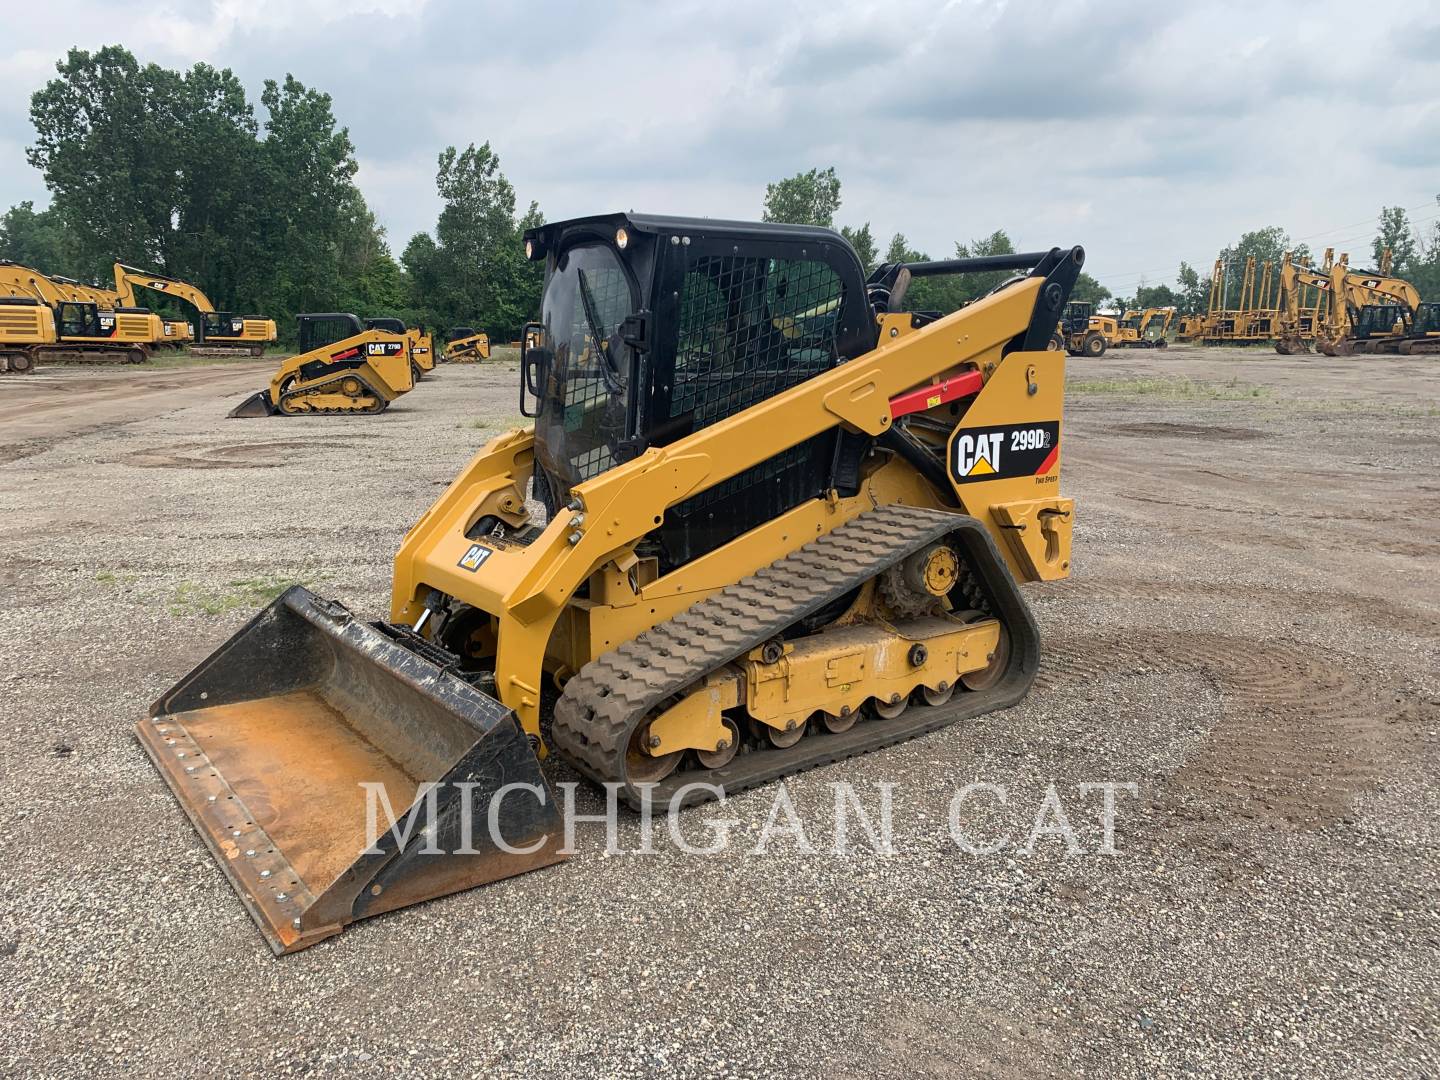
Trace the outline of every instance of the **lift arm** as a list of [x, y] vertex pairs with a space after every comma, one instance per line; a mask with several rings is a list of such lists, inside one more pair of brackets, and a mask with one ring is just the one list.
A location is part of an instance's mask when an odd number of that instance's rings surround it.
[[202, 314], [211, 313], [216, 310], [206, 294], [196, 286], [160, 275], [147, 272], [116, 261], [113, 268], [116, 293], [124, 306], [135, 306], [135, 288], [139, 287], [179, 298], [191, 304]]

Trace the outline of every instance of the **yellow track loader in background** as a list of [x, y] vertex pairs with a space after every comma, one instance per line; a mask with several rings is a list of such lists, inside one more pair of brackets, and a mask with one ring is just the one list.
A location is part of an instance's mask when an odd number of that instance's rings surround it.
[[448, 330], [446, 336], [445, 361], [455, 363], [470, 363], [490, 359], [491, 351], [488, 335], [465, 326], [457, 326]]
[[0, 372], [27, 373], [42, 361], [133, 363], [145, 362], [164, 334], [159, 317], [146, 309], [109, 309], [89, 300], [75, 299], [76, 293], [34, 269], [0, 259]]
[[424, 375], [434, 370], [436, 362], [432, 336], [422, 327], [406, 329], [412, 363], [415, 365], [415, 381], [419, 381]]
[[[880, 266], [868, 277], [840, 234], [813, 227], [615, 214], [548, 224], [526, 232], [526, 254], [546, 267], [538, 341], [521, 358], [520, 407], [535, 427], [503, 434], [481, 449], [406, 536], [396, 557], [389, 619], [371, 623], [299, 586], [289, 590], [156, 702], [137, 734], [277, 953], [303, 948], [366, 916], [559, 861], [564, 831], [539, 759], [550, 752], [638, 808], [687, 805], [909, 739], [1022, 700], [1040, 665], [1038, 630], [1018, 584], [1068, 576], [1074, 504], [1060, 493], [1065, 353], [1047, 347], [1084, 260], [1080, 249]], [[1013, 271], [987, 295], [945, 317], [905, 311], [905, 293], [915, 277]], [[400, 816], [387, 833], [379, 790]]]
[[181, 300], [197, 310], [193, 343], [189, 345], [189, 351], [197, 355], [234, 355], [242, 353], [257, 357], [262, 356], [266, 348], [279, 340], [275, 321], [264, 317], [216, 311], [208, 296], [197, 286], [116, 262], [113, 268], [115, 291], [123, 304], [132, 305], [135, 301], [135, 288], [142, 288]]
[[424, 359], [429, 360], [428, 364], [422, 362], [422, 356], [417, 355], [417, 344], [423, 341], [420, 332], [410, 330], [401, 319], [383, 317], [364, 320], [363, 324], [366, 330], [377, 330], [405, 338], [407, 352], [411, 365], [412, 384], [418, 384], [429, 370], [433, 369], [433, 359], [429, 358], [428, 349], [423, 355]]
[[[399, 333], [392, 329], [368, 329], [357, 316], [347, 313], [299, 314], [299, 353], [282, 361], [267, 390], [257, 392], [228, 414], [231, 418], [276, 415], [382, 413], [394, 399], [414, 386], [408, 338], [401, 323]], [[373, 320], [389, 324], [399, 320]]]

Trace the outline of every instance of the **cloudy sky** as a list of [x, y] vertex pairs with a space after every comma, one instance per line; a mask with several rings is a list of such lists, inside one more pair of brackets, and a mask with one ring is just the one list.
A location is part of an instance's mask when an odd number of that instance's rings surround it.
[[1158, 3], [1151, 0], [982, 0], [785, 3], [781, 0], [643, 3], [528, 0], [157, 0], [120, 7], [98, 0], [7, 5], [6, 61], [0, 67], [0, 205], [46, 197], [41, 178], [23, 159], [31, 135], [27, 101], [68, 47], [122, 43], [144, 60], [180, 68], [200, 60], [235, 69], [257, 100], [262, 80], [288, 73], [329, 92], [358, 149], [360, 185], [397, 249], [435, 219], [435, 156], [446, 144], [490, 141], [523, 202], [536, 198], [549, 219], [615, 209], [758, 218], [766, 181], [815, 166], [835, 165], [844, 185], [838, 224], [869, 223], [883, 244], [897, 229], [935, 258], [951, 253], [953, 243], [1006, 228], [1023, 249], [1084, 243], [1092, 272], [1118, 293], [1132, 293], [1137, 280], [1171, 280], [1181, 258], [1207, 270], [1218, 248], [1248, 229], [1277, 223], [1312, 246], [1367, 251], [1381, 204], [1404, 205], [1427, 233], [1440, 218], [1440, 14], [1421, 3], [1392, 20], [1350, 3]]

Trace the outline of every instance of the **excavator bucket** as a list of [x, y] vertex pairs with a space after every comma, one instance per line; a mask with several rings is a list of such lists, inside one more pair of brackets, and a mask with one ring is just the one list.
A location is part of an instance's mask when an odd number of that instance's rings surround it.
[[271, 402], [269, 393], [265, 391], [259, 391], [247, 398], [238, 406], [227, 414], [229, 418], [248, 418], [274, 415], [277, 411]]
[[347, 609], [297, 586], [287, 591], [155, 703], [136, 731], [141, 742], [277, 955], [308, 947], [362, 918], [558, 862], [563, 839], [560, 815], [529, 741], [513, 712], [445, 667], [446, 655], [405, 631], [356, 619]]

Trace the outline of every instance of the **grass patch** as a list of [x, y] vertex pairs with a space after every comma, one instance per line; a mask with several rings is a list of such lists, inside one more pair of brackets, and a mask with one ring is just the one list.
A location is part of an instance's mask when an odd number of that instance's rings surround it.
[[507, 345], [497, 345], [491, 347], [491, 362], [499, 361], [519, 364], [521, 349]]
[[266, 606], [289, 588], [296, 585], [308, 586], [316, 580], [324, 580], [323, 574], [319, 579], [309, 578], [304, 579], [273, 576], [237, 579], [227, 582], [223, 589], [216, 589], [185, 581], [176, 586], [167, 604], [169, 613], [174, 616], [201, 614], [213, 616], [241, 608], [256, 609]]
[[1265, 397], [1269, 392], [1267, 388], [1243, 383], [1233, 379], [1224, 383], [1217, 383], [1193, 380], [1184, 377], [1168, 378], [1142, 378], [1072, 380], [1066, 383], [1066, 393], [1129, 396], [1150, 396], [1178, 400], [1245, 400]]

